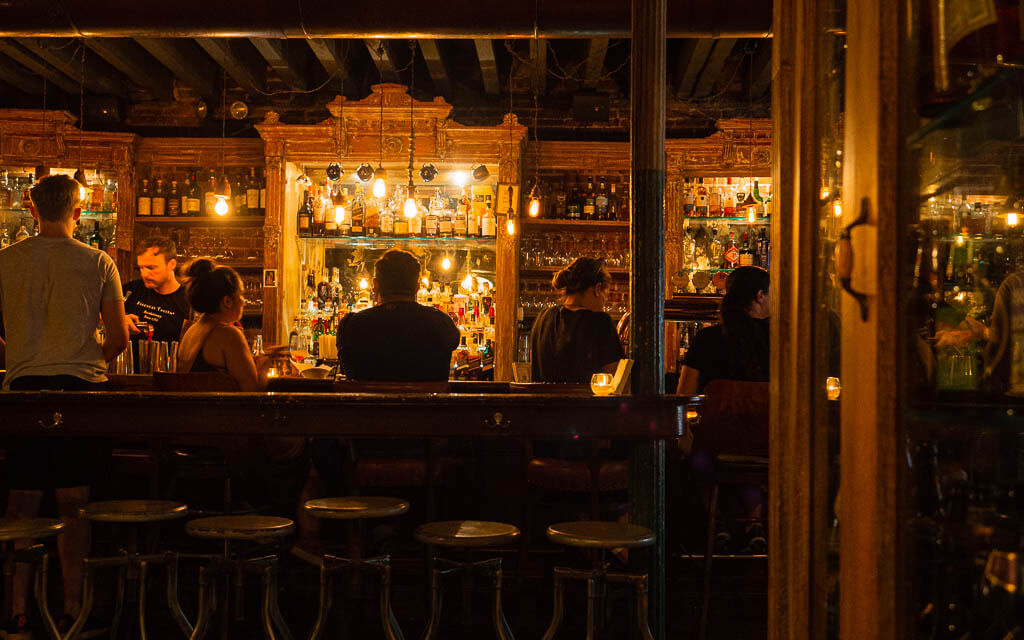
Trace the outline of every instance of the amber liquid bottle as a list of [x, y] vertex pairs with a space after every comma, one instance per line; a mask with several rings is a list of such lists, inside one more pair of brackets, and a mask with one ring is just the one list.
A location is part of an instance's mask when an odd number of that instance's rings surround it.
[[301, 237], [311, 236], [313, 231], [313, 210], [310, 200], [309, 189], [304, 190], [302, 203], [299, 208], [297, 214], [297, 234]]

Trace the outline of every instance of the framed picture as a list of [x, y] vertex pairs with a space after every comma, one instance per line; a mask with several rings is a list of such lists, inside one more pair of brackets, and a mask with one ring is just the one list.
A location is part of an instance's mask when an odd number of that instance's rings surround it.
[[277, 288], [277, 269], [263, 269], [263, 284], [264, 288]]

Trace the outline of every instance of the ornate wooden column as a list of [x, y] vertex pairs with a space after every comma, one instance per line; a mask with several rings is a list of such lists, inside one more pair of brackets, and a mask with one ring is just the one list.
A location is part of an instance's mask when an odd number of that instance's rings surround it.
[[[631, 119], [631, 187], [632, 200], [630, 297], [632, 310], [630, 356], [635, 361], [632, 373], [632, 392], [642, 396], [664, 394], [664, 253], [665, 129], [666, 71], [666, 22], [667, 0], [632, 0]], [[652, 552], [651, 581], [651, 616], [655, 638], [666, 638], [666, 551], [665, 530], [664, 441], [635, 445], [632, 458], [630, 491], [633, 522], [653, 528], [658, 538]]]
[[287, 336], [283, 335], [280, 315], [283, 303], [282, 271], [284, 267], [280, 255], [282, 232], [283, 209], [285, 201], [283, 194], [283, 187], [286, 183], [284, 172], [283, 151], [283, 144], [277, 140], [265, 145], [266, 175], [266, 209], [264, 225], [264, 267], [278, 269], [278, 286], [274, 288], [265, 288], [263, 302], [263, 328], [264, 344], [281, 344]]

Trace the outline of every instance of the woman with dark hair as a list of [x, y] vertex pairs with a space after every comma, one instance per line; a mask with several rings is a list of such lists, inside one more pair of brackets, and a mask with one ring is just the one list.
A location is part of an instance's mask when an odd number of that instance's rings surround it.
[[769, 362], [769, 273], [760, 267], [744, 266], [733, 271], [728, 277], [720, 311], [721, 323], [702, 330], [696, 334], [684, 359], [677, 389], [677, 394], [690, 395], [701, 393], [709, 382], [716, 379], [728, 379], [746, 381], [767, 381]]
[[194, 261], [185, 272], [188, 278], [186, 298], [193, 310], [201, 315], [199, 321], [189, 327], [182, 339], [178, 354], [178, 372], [221, 372], [230, 375], [238, 384], [241, 391], [256, 391], [263, 387], [252, 355], [243, 332], [239, 327], [244, 308], [242, 283], [238, 274], [229, 267], [217, 266], [210, 260], [201, 258]]
[[532, 356], [532, 381], [540, 382], [588, 383], [593, 373], [601, 372], [614, 373], [619, 360], [625, 356], [611, 317], [603, 311], [611, 278], [602, 260], [580, 257], [553, 277], [552, 286], [564, 295], [563, 303], [544, 310], [535, 321], [530, 336], [530, 348]]

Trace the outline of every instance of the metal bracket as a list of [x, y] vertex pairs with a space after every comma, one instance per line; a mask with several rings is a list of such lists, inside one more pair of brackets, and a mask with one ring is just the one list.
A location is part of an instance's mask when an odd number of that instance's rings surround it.
[[843, 290], [856, 300], [860, 309], [861, 320], [866, 323], [868, 316], [867, 295], [853, 289], [851, 282], [854, 260], [853, 249], [851, 239], [851, 232], [853, 228], [867, 224], [869, 216], [869, 199], [865, 196], [861, 201], [861, 206], [859, 216], [842, 230], [836, 249], [836, 266], [838, 278]]
[[58, 429], [63, 425], [63, 418], [62, 413], [58, 412], [54, 412], [52, 418], [52, 422], [48, 423], [42, 420], [39, 420], [38, 423], [41, 428], [45, 430], [49, 430]]
[[507, 419], [501, 412], [496, 412], [490, 417], [484, 418], [483, 423], [485, 428], [494, 430], [503, 431], [509, 428], [511, 424], [511, 420]]

